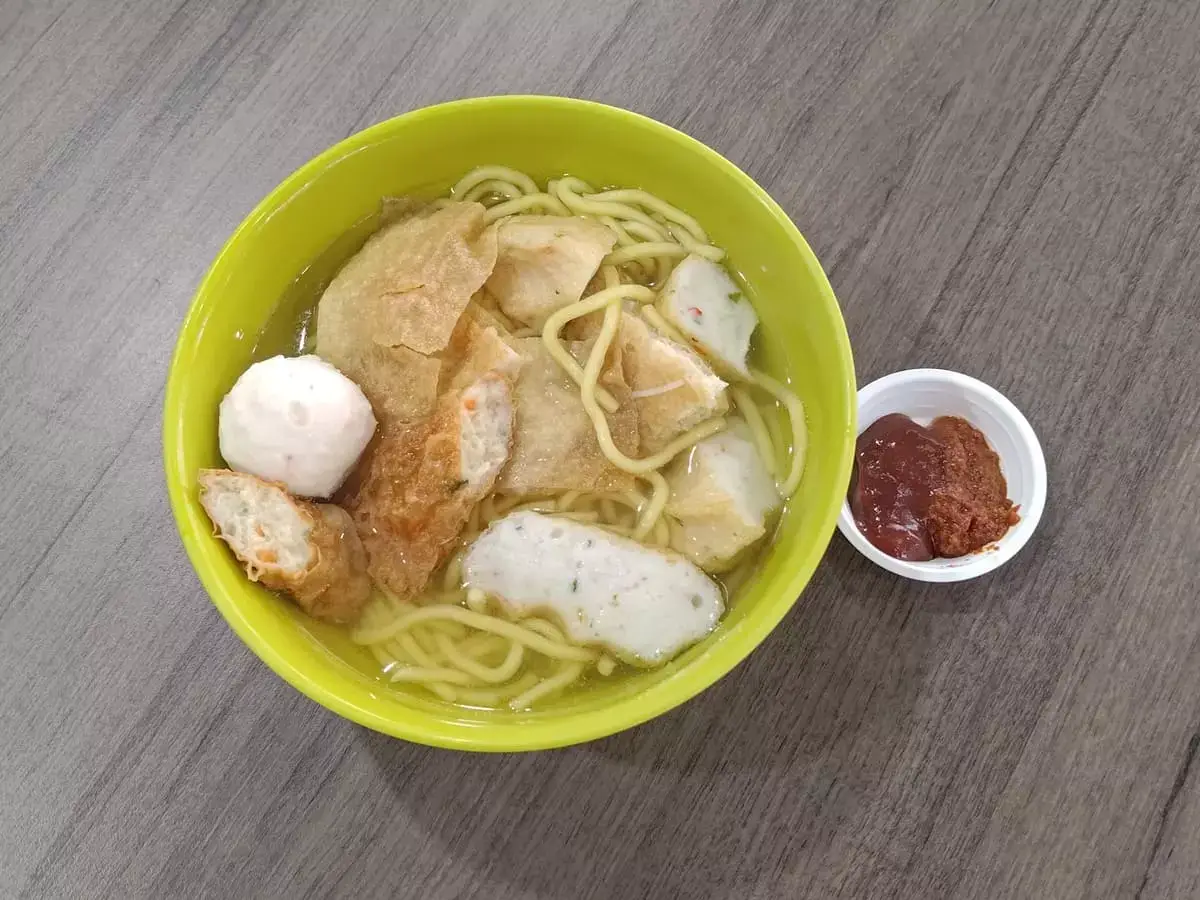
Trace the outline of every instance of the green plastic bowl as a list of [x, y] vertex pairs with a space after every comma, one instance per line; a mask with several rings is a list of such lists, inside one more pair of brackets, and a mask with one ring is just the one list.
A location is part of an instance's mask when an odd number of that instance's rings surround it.
[[[505, 96], [460, 101], [421, 109], [375, 125], [336, 145], [299, 169], [267, 196], [235, 231], [209, 270], [184, 321], [168, 377], [164, 415], [164, 457], [170, 500], [185, 548], [212, 601], [240, 638], [271, 668], [304, 694], [336, 713], [378, 731], [415, 742], [465, 750], [522, 751], [566, 745], [605, 736], [644, 722], [688, 700], [730, 671], [761, 642], [798, 598], [828, 544], [847, 488], [855, 433], [855, 378], [847, 333], [835, 298], [815, 255], [785, 213], [749, 177], [717, 153], [674, 129], [630, 112], [580, 100], [532, 96]], [[287, 287], [324, 251], [374, 213], [383, 195], [444, 193], [464, 172], [484, 163], [518, 167], [539, 180], [569, 172], [595, 184], [643, 187], [697, 217], [748, 285], [761, 319], [758, 365], [790, 381], [806, 405], [809, 439], [804, 480], [782, 518], [776, 541], [714, 634], [661, 669], [592, 685], [531, 712], [469, 710], [394, 688], [379, 679], [374, 659], [337, 629], [311, 622], [290, 604], [249, 582], [212, 528], [197, 500], [196, 475], [201, 467], [220, 465], [217, 436], [218, 402], [251, 361], [252, 345]]]

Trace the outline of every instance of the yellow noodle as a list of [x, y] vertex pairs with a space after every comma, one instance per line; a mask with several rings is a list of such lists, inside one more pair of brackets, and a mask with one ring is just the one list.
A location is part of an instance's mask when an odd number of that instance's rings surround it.
[[537, 184], [528, 175], [515, 169], [496, 165], [488, 165], [475, 168], [462, 177], [451, 190], [451, 195], [456, 198], [462, 197], [476, 185], [487, 180], [499, 180], [507, 182], [517, 187], [523, 194], [534, 194], [539, 192]]
[[552, 196], [545, 194], [531, 194], [508, 200], [490, 207], [485, 211], [483, 219], [485, 223], [490, 224], [508, 216], [529, 212], [530, 210], [543, 209], [557, 215], [569, 215], [568, 210], [564, 207]]
[[520, 197], [523, 193], [519, 187], [508, 181], [497, 179], [489, 179], [479, 183], [463, 196], [463, 201], [478, 201], [489, 195], [500, 195], [508, 199]]
[[438, 667], [438, 662], [418, 642], [415, 636], [411, 633], [402, 633], [397, 636], [397, 642], [411, 661], [418, 666], [431, 669]]
[[394, 669], [389, 677], [392, 682], [439, 682], [458, 685], [469, 685], [473, 683], [472, 676], [459, 670], [445, 667], [426, 668], [405, 666]]
[[525, 649], [523, 645], [515, 641], [510, 644], [510, 649], [503, 662], [498, 666], [493, 668], [481, 664], [467, 655], [460, 652], [453, 642], [443, 636], [438, 636], [439, 648], [450, 665], [487, 684], [500, 684], [509, 680], [515, 675], [523, 662]]
[[585, 194], [596, 193], [589, 183], [576, 176], [568, 176], [570, 175], [548, 182], [548, 188], [560, 186], [567, 191], [578, 195]]
[[[670, 260], [663, 257], [657, 257], [650, 259], [638, 258], [627, 260], [620, 265], [631, 273], [634, 280], [649, 283], [656, 283], [665, 278], [665, 267], [669, 268], [671, 264]], [[622, 224], [623, 233], [628, 240], [618, 245], [626, 249], [645, 246], [644, 242], [662, 242], [669, 239], [668, 235], [657, 229], [649, 227], [640, 222], [627, 221]], [[615, 263], [612, 268], [617, 269]]]
[[777, 381], [764, 373], [751, 369], [751, 377], [753, 382], [774, 396], [787, 410], [790, 421], [792, 436], [791, 461], [787, 476], [780, 486], [781, 495], [786, 498], [795, 492], [802, 478], [807, 445], [807, 434], [803, 404], [797, 396]]
[[[454, 622], [436, 622], [429, 624], [431, 628], [440, 633], [449, 636], [451, 639], [456, 641], [464, 639], [472, 631], [468, 627], [460, 623]], [[452, 605], [461, 607], [465, 605], [465, 592], [463, 592], [457, 602]]]
[[[681, 257], [688, 252], [688, 245], [679, 240], [675, 242], [683, 245], [678, 250], [667, 254], [655, 253], [652, 247], [669, 245], [673, 235], [660, 229], [647, 227], [640, 222], [631, 221], [626, 224], [626, 232], [633, 240], [624, 247], [631, 256], [636, 254], [635, 258], [612, 261], [614, 265], [621, 265], [641, 273], [641, 277], [657, 285], [664, 283], [674, 266], [676, 257]], [[642, 258], [648, 253], [652, 258], [648, 259]]]
[[655, 523], [653, 531], [654, 538], [654, 543], [662, 548], [670, 545], [670, 533], [668, 517], [664, 516], [660, 516]]
[[557, 501], [557, 508], [561, 511], [569, 511], [574, 504], [581, 496], [583, 492], [576, 490], [571, 490], [562, 494]]
[[547, 620], [535, 617], [522, 620], [521, 625], [546, 637], [547, 639], [561, 643], [566, 643], [566, 638], [562, 630], [552, 623]]
[[669, 495], [669, 487], [663, 475], [657, 471], [651, 471], [645, 475], [653, 489], [650, 501], [640, 513], [632, 535], [635, 540], [643, 541], [646, 537], [657, 524], [666, 505]]
[[583, 184], [576, 179], [564, 178], [550, 183], [549, 188], [550, 192], [575, 214], [597, 217], [608, 216], [621, 220], [624, 225], [627, 220], [636, 221], [666, 238], [665, 230], [648, 215], [635, 207], [626, 204], [594, 201], [588, 199], [572, 188]]
[[535, 701], [566, 687], [579, 678], [583, 670], [583, 665], [579, 663], [564, 663], [557, 674], [543, 680], [538, 684], [509, 701], [510, 708], [517, 710], [528, 709]]
[[375, 658], [385, 674], [397, 663], [396, 658], [391, 654], [381, 645], [372, 645], [368, 648]]
[[456, 692], [460, 701], [464, 703], [485, 707], [495, 708], [500, 706], [507, 700], [527, 690], [541, 680], [538, 676], [531, 672], [525, 674], [510, 684], [499, 688], [493, 689], [459, 688]]
[[641, 242], [651, 242], [658, 243], [669, 242], [671, 237], [668, 231], [656, 226], [649, 226], [637, 221], [624, 222], [625, 233], [632, 239], [630, 243]]
[[[568, 322], [604, 308], [615, 299], [633, 299], [645, 302], [645, 298], [653, 299], [653, 292], [643, 286], [622, 285], [612, 288], [607, 288], [555, 312], [549, 317], [542, 330], [543, 343], [550, 354], [577, 384], [583, 386], [584, 370], [558, 339], [557, 334]], [[607, 412], [615, 412], [620, 404], [602, 387], [594, 387], [597, 403]], [[601, 357], [601, 367], [608, 350], [607, 345]], [[593, 348], [592, 356], [596, 356]]]
[[601, 527], [610, 532], [625, 537], [633, 538], [634, 526], [630, 526], [615, 524], [605, 524]]
[[635, 243], [635, 238], [630, 235], [624, 225], [620, 221], [613, 217], [605, 215], [606, 216], [596, 216], [597, 220], [613, 231], [616, 239], [617, 246], [625, 246]]
[[415, 662], [408, 653], [404, 649], [399, 640], [394, 640], [380, 645], [371, 645], [374, 646], [380, 646], [384, 651], [392, 656], [396, 662], [411, 663]]
[[571, 215], [571, 211], [564, 206], [561, 200], [549, 193], [541, 193], [537, 195], [542, 205], [551, 215], [558, 216], [567, 216]]
[[674, 206], [643, 190], [637, 189], [616, 189], [589, 195], [587, 200], [601, 202], [613, 202], [625, 204], [635, 204], [657, 214], [664, 219], [680, 226], [698, 243], [708, 244], [707, 234], [696, 219]]
[[697, 255], [714, 262], [720, 262], [724, 259], [725, 253], [721, 248], [705, 243], [698, 242], [684, 230], [675, 226], [668, 226], [668, 230], [671, 236], [681, 244], [691, 254]]
[[652, 302], [655, 298], [654, 292], [645, 286], [637, 285], [619, 285], [613, 288], [607, 288], [555, 312], [543, 327], [543, 336], [555, 334], [569, 322], [588, 314], [602, 310], [615, 303], [619, 306], [622, 300], [633, 300], [640, 303]]
[[619, 524], [619, 518], [614, 501], [611, 498], [605, 497], [600, 500], [601, 510], [605, 520], [610, 524]]
[[771, 403], [761, 410], [770, 435], [773, 453], [777, 463], [777, 471], [781, 470], [786, 463], [788, 456], [788, 444], [784, 436], [780, 420], [780, 406], [772, 399]]
[[436, 660], [440, 655], [437, 649], [433, 631], [427, 628], [414, 629], [410, 632], [417, 645], [424, 654], [429, 658]]
[[746, 391], [737, 385], [732, 385], [730, 391], [738, 410], [742, 415], [751, 433], [759, 455], [769, 474], [774, 477], [777, 473], [778, 467], [771, 440], [766, 424], [757, 405]]
[[610, 492], [601, 495], [623, 504], [635, 510], [639, 510], [648, 498], [632, 490], [628, 490], [621, 492]]
[[593, 492], [578, 492], [578, 496], [572, 497], [568, 511], [597, 511], [597, 507], [599, 502], [599, 498], [597, 494]]
[[557, 512], [556, 515], [577, 522], [590, 523], [599, 521], [599, 514], [594, 512], [584, 512]]
[[620, 265], [634, 260], [643, 261], [652, 257], [672, 257], [681, 258], [687, 255], [687, 250], [677, 243], [663, 242], [646, 242], [623, 247], [613, 251], [604, 257], [604, 263], [611, 265]]
[[386, 640], [416, 625], [438, 619], [450, 619], [480, 630], [492, 632], [513, 640], [519, 641], [535, 651], [557, 659], [581, 661], [589, 661], [595, 657], [592, 652], [578, 647], [555, 643], [540, 635], [514, 624], [456, 606], [428, 606], [418, 608], [390, 622], [371, 631], [359, 631], [351, 637], [358, 643], [368, 644]]
[[631, 498], [619, 495], [608, 494], [600, 496], [599, 502], [601, 507], [602, 520], [609, 524], [626, 527], [632, 529], [636, 523], [640, 513], [644, 511], [651, 498], [644, 498], [639, 495], [635, 495]]
[[498, 635], [485, 632], [478, 632], [459, 643], [458, 648], [461, 653], [473, 659], [479, 659], [502, 651], [506, 652], [512, 642]]
[[640, 314], [648, 323], [662, 334], [675, 342], [684, 346], [688, 346], [690, 342], [651, 305], [647, 305], [640, 308]]
[[533, 511], [547, 513], [552, 513], [557, 511], [557, 503], [551, 499], [544, 499], [531, 501], [517, 505], [512, 510], [513, 512], [522, 511]]
[[632, 536], [639, 540], [649, 533], [665, 506], [668, 492], [665, 479], [656, 471], [685, 449], [726, 427], [724, 418], [713, 418], [690, 429], [657, 454], [637, 460], [629, 458], [616, 447], [606, 418], [595, 397], [595, 390], [600, 370], [619, 325], [624, 289], [601, 292], [556, 312], [546, 323], [542, 337], [547, 346], [565, 353], [556, 335], [566, 322], [603, 308], [605, 312], [603, 323], [586, 363], [581, 384], [581, 401], [592, 422], [602, 451], [611, 463], [619, 469], [647, 479], [653, 488], [652, 500], [642, 512]]
[[461, 584], [463, 556], [463, 551], [461, 550], [454, 554], [446, 565], [444, 570], [442, 582], [444, 591], [448, 593], [457, 589]]
[[[457, 622], [443, 621], [435, 621], [427, 624], [426, 628], [428, 629], [431, 643], [435, 634], [443, 634], [457, 640], [465, 636], [466, 630], [464, 626]], [[446, 605], [456, 606], [461, 604], [465, 598]]]

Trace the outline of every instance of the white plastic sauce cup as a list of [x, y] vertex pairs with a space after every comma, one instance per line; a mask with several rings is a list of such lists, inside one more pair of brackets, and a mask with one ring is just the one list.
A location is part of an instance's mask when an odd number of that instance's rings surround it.
[[999, 457], [1001, 468], [1007, 482], [1009, 497], [1018, 508], [1020, 520], [994, 545], [964, 557], [917, 562], [900, 560], [886, 554], [871, 544], [855, 524], [848, 501], [844, 501], [838, 524], [839, 530], [860, 553], [882, 568], [907, 578], [928, 582], [950, 582], [968, 580], [993, 571], [1009, 560], [1025, 545], [1038, 525], [1046, 502], [1047, 478], [1043, 452], [1035, 432], [1020, 411], [998, 391], [978, 380], [959, 373], [937, 369], [914, 369], [891, 374], [875, 381], [858, 391], [859, 434], [886, 414], [901, 413], [926, 426], [935, 418], [946, 415], [963, 417], [982, 432]]

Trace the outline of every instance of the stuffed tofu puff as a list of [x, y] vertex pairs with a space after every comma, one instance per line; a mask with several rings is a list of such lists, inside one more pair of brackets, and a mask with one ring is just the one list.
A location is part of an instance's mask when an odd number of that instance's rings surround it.
[[[381, 680], [469, 707], [530, 709], [597, 679], [618, 679], [626, 669], [660, 666], [713, 632], [737, 593], [729, 591], [765, 547], [770, 523], [802, 473], [803, 409], [785, 386], [752, 368], [755, 312], [700, 225], [684, 212], [639, 189], [598, 190], [570, 175], [540, 183], [514, 169], [486, 165], [467, 174], [442, 198], [386, 198], [376, 232], [337, 272], [316, 304], [316, 356], [303, 365], [336, 368], [350, 383], [325, 395], [338, 415], [310, 416], [308, 440], [329, 458], [315, 481], [287, 480], [293, 491], [242, 472], [205, 471], [202, 504], [251, 578], [290, 596], [310, 615], [350, 625], [349, 637], [377, 660]], [[331, 504], [311, 504], [293, 494], [318, 489], [328, 497], [349, 469]], [[226, 461], [234, 469], [261, 464], [231, 449]], [[305, 347], [261, 349], [295, 354]]]
[[765, 535], [770, 514], [779, 506], [781, 500], [775, 484], [745, 426], [741, 425], [703, 440], [673, 462], [666, 476], [671, 491], [666, 511], [680, 523], [673, 533], [672, 546], [708, 572], [725, 571], [738, 555]]
[[[614, 343], [622, 355], [622, 367], [637, 414], [640, 449], [647, 454], [657, 453], [690, 429], [711, 418], [724, 415], [729, 409], [726, 384], [700, 355], [668, 336], [658, 332], [638, 314], [623, 315]], [[593, 315], [580, 321], [572, 333], [594, 339], [601, 321]]]
[[219, 469], [203, 469], [199, 474], [200, 500], [222, 540], [227, 543], [252, 580], [291, 595], [302, 609], [316, 618], [336, 623], [355, 621], [371, 592], [364, 549], [350, 518], [341, 508], [330, 504], [317, 504], [292, 498], [283, 487], [248, 474]]
[[475, 504], [490, 492], [508, 456], [512, 438], [513, 405], [509, 384], [495, 374], [483, 377], [468, 388], [443, 395], [433, 415], [424, 422], [407, 426], [390, 426], [370, 448], [355, 479], [339, 499], [352, 516], [368, 554], [370, 576], [383, 588], [399, 596], [413, 596], [425, 588], [432, 574], [452, 550]]
[[[579, 401], [578, 389], [547, 351], [541, 338], [525, 338], [515, 341], [524, 362], [515, 390], [516, 417], [512, 460], [500, 476], [500, 489], [511, 494], [535, 496], [565, 491], [623, 491], [632, 489], [636, 480], [610, 463], [600, 447], [592, 421]], [[601, 372], [600, 383], [622, 402], [616, 412], [607, 415], [612, 440], [621, 451], [632, 455], [638, 450], [638, 415], [618, 362], [609, 361]], [[586, 342], [568, 342], [567, 349], [576, 359], [587, 358]]]
[[579, 300], [603, 258], [613, 247], [617, 236], [603, 224], [582, 217], [542, 216], [514, 216], [501, 222], [498, 231], [498, 250], [496, 266], [487, 281], [487, 287], [504, 313], [517, 322], [540, 328], [552, 313]]

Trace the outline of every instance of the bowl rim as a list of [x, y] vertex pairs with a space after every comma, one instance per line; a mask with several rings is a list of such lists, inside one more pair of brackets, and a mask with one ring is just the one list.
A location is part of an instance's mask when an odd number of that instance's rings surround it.
[[[207, 270], [196, 291], [181, 326], [169, 368], [163, 407], [163, 456], [169, 499], [178, 532], [192, 567], [213, 604], [244, 644], [280, 677], [318, 704], [349, 720], [388, 735], [421, 744], [459, 750], [505, 752], [547, 749], [590, 741], [637, 726], [686, 702], [732, 671], [769, 635], [799, 598], [831, 540], [840, 509], [836, 503], [822, 513], [817, 525], [815, 546], [777, 592], [760, 600], [755, 612], [689, 665], [637, 695], [613, 705], [545, 720], [523, 720], [510, 726], [452, 721], [413, 709], [411, 718], [389, 717], [360, 706], [300, 668], [252, 625], [205, 561], [207, 536], [196, 529], [189, 518], [188, 476], [183, 466], [184, 419], [174, 414], [187, 391], [189, 357], [194, 351], [215, 296], [214, 288], [241, 239], [331, 164], [419, 120], [448, 113], [478, 111], [488, 107], [540, 105], [547, 109], [576, 108], [615, 122], [634, 124], [705, 158], [753, 196], [786, 232], [834, 319], [837, 357], [842, 361], [841, 371], [832, 374], [852, 387], [856, 384], [852, 353], [840, 306], [816, 255], [785, 211], [745, 172], [712, 148], [672, 127], [638, 113], [594, 101], [554, 96], [516, 94], [470, 98], [422, 107], [376, 123], [336, 143], [296, 169], [267, 194], [234, 230]], [[843, 494], [848, 486], [856, 431], [856, 394], [847, 390], [846, 422], [836, 480]]]
[[[930, 583], [954, 583], [974, 579], [994, 571], [1013, 558], [1028, 542], [1037, 528], [1044, 510], [1047, 496], [1047, 475], [1044, 454], [1036, 433], [1027, 419], [1013, 403], [995, 388], [972, 376], [946, 369], [920, 368], [894, 372], [877, 379], [858, 391], [859, 408], [867, 401], [914, 384], [945, 383], [967, 391], [1011, 424], [1030, 463], [1033, 474], [1032, 500], [1021, 509], [1022, 528], [1013, 528], [997, 542], [994, 550], [974, 554], [969, 562], [951, 567], [929, 562], [899, 560], [885, 553], [871, 543], [858, 527], [850, 510], [848, 499], [843, 499], [838, 519], [838, 530], [862, 555], [878, 566], [894, 574], [913, 580]], [[858, 427], [864, 429], [872, 423], [859, 423]]]

